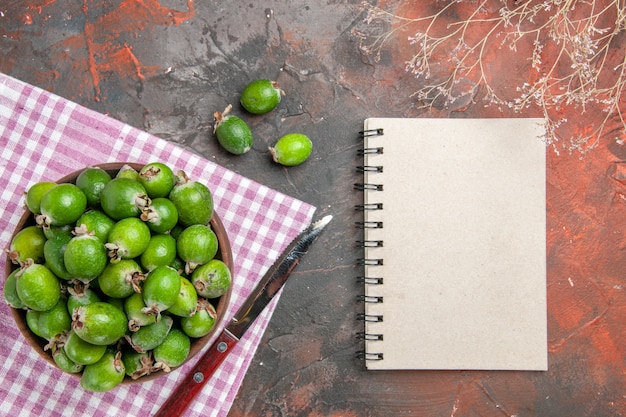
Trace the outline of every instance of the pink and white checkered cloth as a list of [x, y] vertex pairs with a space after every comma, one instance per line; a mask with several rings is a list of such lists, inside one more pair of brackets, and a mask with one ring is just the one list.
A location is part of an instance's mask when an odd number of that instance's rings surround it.
[[[310, 223], [315, 208], [237, 174], [180, 147], [8, 76], [0, 74], [0, 193], [0, 248], [7, 248], [13, 231], [23, 212], [23, 191], [40, 180], [56, 180], [67, 174], [92, 164], [116, 161], [145, 163], [156, 160], [169, 164], [172, 168], [185, 170], [190, 177], [206, 184], [212, 191], [218, 213], [230, 238], [235, 266], [235, 273], [231, 302], [222, 327], [226, 324], [261, 277], [292, 239]], [[166, 376], [145, 383], [118, 387], [108, 393], [91, 393], [81, 389], [78, 379], [62, 372], [41, 359], [25, 341], [14, 322], [7, 304], [0, 302], [0, 406], [1, 414], [15, 416], [146, 416], [154, 413], [196, 361], [200, 354], [188, 364]], [[256, 321], [187, 411], [186, 416], [226, 416], [278, 300], [274, 300]], [[0, 256], [0, 271], [4, 271], [6, 256]]]

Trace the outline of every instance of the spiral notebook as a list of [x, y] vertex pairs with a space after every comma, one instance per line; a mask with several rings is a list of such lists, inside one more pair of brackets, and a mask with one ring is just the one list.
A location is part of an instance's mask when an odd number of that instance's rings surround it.
[[360, 354], [369, 369], [547, 370], [546, 253], [546, 177], [544, 131], [539, 119], [427, 119], [371, 118], [364, 121], [362, 156], [364, 165], [357, 167], [364, 179], [354, 187], [363, 193], [363, 203], [356, 206], [363, 216], [355, 223], [363, 232], [363, 258], [358, 260], [365, 273], [357, 278], [363, 285], [364, 313], [358, 315], [364, 322], [364, 330], [358, 333], [365, 345]]

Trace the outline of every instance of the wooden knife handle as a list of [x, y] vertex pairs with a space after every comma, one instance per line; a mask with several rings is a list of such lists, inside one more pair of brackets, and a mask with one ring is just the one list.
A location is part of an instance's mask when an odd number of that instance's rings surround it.
[[187, 409], [195, 397], [201, 390], [238, 341], [238, 339], [226, 331], [222, 331], [221, 333], [204, 355], [200, 358], [196, 365], [184, 379], [180, 383], [177, 388], [173, 391], [154, 417], [179, 416]]

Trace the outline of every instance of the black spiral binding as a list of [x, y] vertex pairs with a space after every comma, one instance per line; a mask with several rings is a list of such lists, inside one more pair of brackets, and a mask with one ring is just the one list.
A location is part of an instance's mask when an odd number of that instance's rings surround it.
[[[372, 361], [383, 360], [383, 353], [371, 353], [364, 349], [355, 353], [358, 359], [365, 361]], [[383, 191], [383, 184], [366, 183], [354, 183], [354, 189], [358, 191]], [[356, 279], [357, 283], [364, 285], [383, 285], [383, 277], [358, 276]], [[362, 229], [383, 228], [383, 222], [379, 221], [355, 221], [355, 228]], [[356, 246], [360, 248], [372, 248], [383, 247], [384, 242], [381, 240], [356, 240]], [[360, 165], [356, 167], [356, 171], [360, 173], [383, 173], [383, 166], [373, 165]], [[363, 332], [358, 332], [356, 336], [359, 341], [383, 341], [383, 335]], [[358, 258], [355, 262], [360, 266], [374, 266], [383, 265], [383, 259], [377, 258]], [[355, 205], [355, 210], [360, 211], [383, 210], [383, 203], [365, 203]], [[363, 313], [357, 314], [357, 320], [365, 322], [383, 322], [383, 316]], [[360, 156], [368, 155], [383, 154], [384, 151], [383, 147], [360, 148], [356, 153]], [[357, 295], [357, 301], [365, 303], [383, 303], [383, 297], [367, 295]], [[360, 139], [373, 136], [382, 136], [384, 133], [383, 129], [372, 129], [359, 132]]]

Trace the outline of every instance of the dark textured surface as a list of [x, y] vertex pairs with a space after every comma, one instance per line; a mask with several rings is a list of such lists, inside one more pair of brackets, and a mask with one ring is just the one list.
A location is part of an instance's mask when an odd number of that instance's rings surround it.
[[[581, 160], [576, 154], [548, 152], [548, 234], [549, 372], [366, 372], [353, 354], [360, 347], [354, 335], [361, 328], [354, 315], [363, 308], [354, 299], [362, 290], [354, 281], [357, 231], [351, 226], [356, 217], [353, 207], [361, 198], [351, 188], [360, 177], [354, 172], [359, 144], [356, 134], [366, 116], [412, 116], [461, 117], [512, 116], [505, 110], [484, 106], [477, 97], [424, 113], [410, 96], [418, 82], [404, 70], [406, 37], [392, 40], [377, 63], [361, 55], [353, 29], [362, 28], [364, 15], [358, 1], [272, 0], [261, 2], [213, 2], [170, 0], [7, 0], [0, 5], [0, 70], [186, 147], [237, 172], [318, 207], [318, 215], [333, 213], [334, 221], [291, 277], [229, 415], [233, 416], [620, 416], [626, 408], [624, 367], [626, 295], [624, 291], [624, 227], [626, 184], [623, 146], [601, 145]], [[254, 149], [244, 156], [235, 157], [221, 150], [212, 134], [213, 114], [229, 105], [250, 124], [255, 136]], [[248, 116], [238, 104], [238, 93], [251, 80], [262, 77], [277, 80], [287, 94], [277, 109], [264, 116]], [[311, 159], [301, 166], [286, 169], [273, 164], [266, 148], [280, 136], [295, 131], [309, 135], [315, 144]], [[505, 87], [511, 78], [525, 77], [527, 66], [504, 67], [493, 82]], [[496, 76], [502, 64], [496, 55], [489, 58]]]

